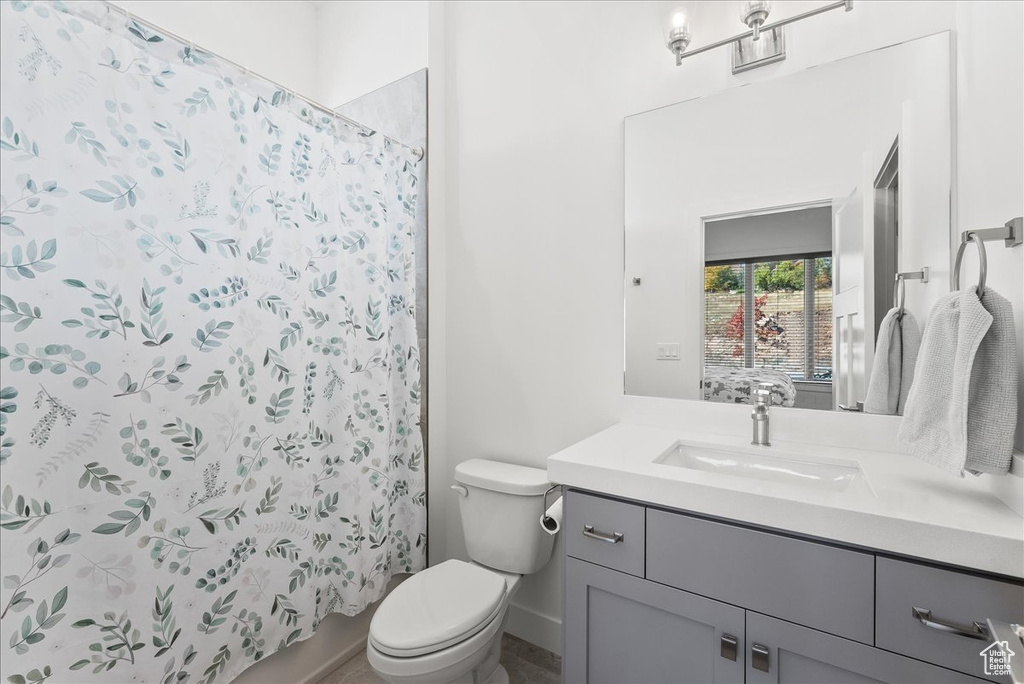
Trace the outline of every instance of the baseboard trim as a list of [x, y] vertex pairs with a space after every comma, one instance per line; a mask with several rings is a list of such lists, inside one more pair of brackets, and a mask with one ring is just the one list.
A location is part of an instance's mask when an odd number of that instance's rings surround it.
[[355, 656], [366, 647], [366, 643], [365, 638], [352, 643], [342, 650], [321, 664], [314, 670], [305, 675], [297, 684], [316, 684], [328, 674], [336, 669]]
[[[315, 684], [331, 672], [356, 655], [366, 647], [369, 626], [374, 612], [380, 604], [379, 600], [354, 617], [338, 614], [327, 615], [321, 622], [317, 633], [304, 640], [279, 651], [248, 667], [233, 680], [231, 684], [266, 684], [270, 682], [287, 682], [291, 684]], [[393, 578], [386, 589], [386, 595], [409, 575], [400, 575]]]
[[514, 636], [559, 655], [562, 653], [562, 624], [560, 619], [540, 613], [513, 603], [509, 608], [509, 623], [506, 631]]

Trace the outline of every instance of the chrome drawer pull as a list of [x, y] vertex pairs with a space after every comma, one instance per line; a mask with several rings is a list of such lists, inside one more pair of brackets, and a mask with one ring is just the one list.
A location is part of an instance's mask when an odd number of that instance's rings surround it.
[[976, 621], [970, 627], [954, 623], [944, 622], [932, 618], [930, 610], [913, 607], [912, 612], [913, 617], [926, 627], [939, 631], [984, 641], [991, 641], [992, 638], [986, 625]]
[[734, 636], [727, 634], [722, 634], [720, 641], [720, 656], [731, 661], [736, 661], [738, 653], [738, 640]]
[[625, 536], [621, 533], [615, 532], [611, 533], [612, 534], [596, 531], [592, 525], [584, 525], [583, 532], [584, 536], [600, 541], [613, 544], [623, 542]]
[[752, 645], [751, 651], [753, 668], [765, 672], [769, 672], [769, 649], [762, 645], [756, 643]]

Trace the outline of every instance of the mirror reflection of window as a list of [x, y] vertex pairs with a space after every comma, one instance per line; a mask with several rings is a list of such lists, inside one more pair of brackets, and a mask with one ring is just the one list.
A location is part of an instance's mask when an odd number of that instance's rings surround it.
[[831, 409], [831, 384], [833, 376], [832, 239], [831, 206], [816, 207], [709, 221], [705, 225], [704, 318], [704, 399], [746, 404], [751, 391], [764, 381], [774, 384], [774, 402], [779, 405]]
[[[744, 368], [771, 368], [784, 372], [795, 380], [830, 381], [832, 376], [832, 258], [830, 253], [807, 258], [706, 265], [705, 273], [705, 365]], [[753, 275], [753, 288], [749, 289], [744, 285], [748, 271]], [[754, 316], [746, 316], [751, 309]]]

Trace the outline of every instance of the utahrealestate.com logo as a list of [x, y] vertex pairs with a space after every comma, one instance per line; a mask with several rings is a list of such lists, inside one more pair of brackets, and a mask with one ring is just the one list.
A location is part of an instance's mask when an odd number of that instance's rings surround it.
[[987, 676], [1009, 676], [1011, 673], [1010, 662], [1016, 653], [1010, 650], [1009, 645], [1007, 641], [995, 641], [980, 652], [980, 656], [984, 659], [984, 674]]

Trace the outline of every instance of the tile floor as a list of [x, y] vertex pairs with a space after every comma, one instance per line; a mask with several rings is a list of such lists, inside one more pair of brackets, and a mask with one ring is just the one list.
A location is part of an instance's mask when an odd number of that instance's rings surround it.
[[[506, 634], [503, 639], [501, 662], [508, 672], [511, 684], [560, 684], [561, 658], [552, 653], [528, 643], [516, 637]], [[364, 650], [320, 680], [319, 684], [384, 684], [382, 680], [374, 673], [369, 664]]]

